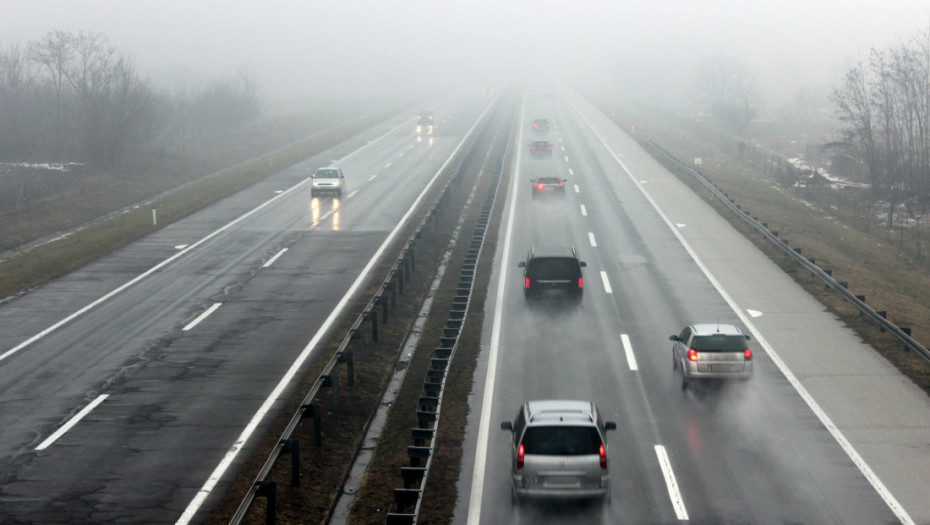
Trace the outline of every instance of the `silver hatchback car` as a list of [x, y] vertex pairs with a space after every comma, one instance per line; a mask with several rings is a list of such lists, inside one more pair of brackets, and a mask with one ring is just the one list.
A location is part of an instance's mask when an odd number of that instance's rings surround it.
[[681, 373], [681, 389], [686, 390], [691, 381], [697, 379], [749, 379], [753, 373], [753, 356], [748, 344], [750, 337], [742, 332], [737, 326], [730, 324], [707, 323], [688, 325], [679, 334], [668, 337], [673, 343], [672, 352], [673, 368]]
[[522, 497], [586, 498], [599, 497], [610, 500], [606, 431], [616, 429], [615, 422], [603, 422], [594, 402], [571, 400], [538, 400], [523, 403], [513, 422], [507, 421], [501, 423], [501, 429], [512, 431], [511, 452], [512, 503], [518, 503]]

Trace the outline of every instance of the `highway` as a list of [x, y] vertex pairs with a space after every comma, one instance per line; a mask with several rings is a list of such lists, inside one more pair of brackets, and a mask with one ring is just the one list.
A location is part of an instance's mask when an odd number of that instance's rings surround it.
[[[930, 515], [919, 485], [928, 465], [926, 451], [915, 453], [911, 445], [926, 431], [930, 406], [923, 392], [897, 379], [891, 369], [669, 172], [653, 160], [635, 141], [577, 95], [530, 92], [520, 113], [519, 153], [502, 221], [488, 301], [495, 311], [487, 313], [482, 342], [484, 357], [476, 377], [455, 523], [839, 523], [926, 523]], [[510, 501], [510, 432], [500, 430], [500, 422], [513, 420], [522, 401], [555, 398], [592, 400], [619, 429], [608, 434], [611, 495], [610, 502]], [[737, 323], [753, 336], [755, 375], [749, 382], [683, 391], [672, 365], [670, 336], [693, 322]], [[573, 245], [586, 263], [584, 304], [527, 308], [522, 293], [522, 272], [517, 266], [532, 244]], [[529, 179], [540, 174], [567, 178], [567, 199], [532, 200]], [[542, 137], [557, 144], [550, 159], [528, 155], [527, 143]], [[555, 121], [544, 136], [529, 127], [535, 117]], [[911, 411], [898, 408], [899, 395], [909, 399]], [[886, 430], [880, 446], [874, 442], [881, 427]], [[894, 494], [909, 497], [905, 507]]]
[[[446, 98], [430, 108], [438, 119], [434, 136], [417, 137], [413, 110], [281, 172], [263, 182], [59, 280], [0, 306], [0, 523], [76, 523], [99, 522], [158, 523], [201, 520], [222, 495], [249, 451], [269, 419], [259, 412], [273, 413], [291, 389], [274, 390], [314, 336], [327, 328], [327, 320], [376, 252], [490, 103], [480, 96]], [[347, 187], [343, 198], [311, 198], [307, 179], [316, 167], [337, 164], [346, 173]]]
[[[504, 206], [487, 304], [453, 523], [930, 523], [925, 473], [930, 471], [930, 402], [676, 178], [647, 154], [632, 137], [572, 90], [526, 91], [518, 107], [499, 108], [517, 119], [513, 169], [502, 182], [498, 205]], [[281, 379], [306, 367], [314, 356], [312, 343], [326, 332], [367, 265], [491, 102], [479, 93], [449, 97], [430, 104], [438, 125], [432, 138], [417, 137], [415, 108], [61, 279], [0, 305], [0, 523], [200, 523], [219, 500], [273, 414], [292, 391]], [[510, 502], [508, 432], [499, 429], [527, 399], [591, 399], [618, 428], [609, 434], [610, 502]], [[753, 336], [755, 375], [749, 382], [683, 391], [672, 368], [670, 336], [691, 322], [736, 322]], [[520, 263], [533, 243], [573, 245], [586, 262], [584, 303], [575, 307], [527, 308], [522, 295]], [[344, 169], [347, 186], [343, 198], [311, 198], [307, 179], [315, 168], [334, 164]], [[530, 178], [553, 174], [568, 179], [565, 199], [531, 199]], [[527, 145], [540, 138], [556, 144], [551, 156], [529, 156]], [[547, 134], [533, 132], [528, 123], [541, 116], [554, 122]]]

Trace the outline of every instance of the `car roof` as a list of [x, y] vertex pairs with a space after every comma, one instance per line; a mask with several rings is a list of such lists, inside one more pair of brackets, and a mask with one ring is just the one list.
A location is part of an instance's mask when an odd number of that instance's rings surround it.
[[700, 323], [692, 325], [692, 330], [695, 335], [711, 335], [715, 334], [730, 335], [743, 335], [743, 332], [736, 326], [732, 324], [722, 323]]
[[526, 402], [527, 423], [532, 424], [577, 423], [594, 423], [596, 419], [596, 409], [593, 402], [581, 400], [535, 400]]
[[571, 246], [551, 246], [546, 245], [542, 246], [534, 246], [532, 249], [532, 253], [533, 257], [552, 257], [556, 256], [561, 257], [576, 257], [575, 249]]

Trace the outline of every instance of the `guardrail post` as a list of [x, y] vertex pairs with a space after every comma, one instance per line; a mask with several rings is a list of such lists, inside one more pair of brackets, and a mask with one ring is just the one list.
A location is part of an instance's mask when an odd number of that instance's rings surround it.
[[388, 321], [389, 303], [387, 299], [384, 295], [379, 295], [376, 299], [376, 303], [380, 303], [382, 307], [382, 321], [385, 325]]
[[396, 309], [396, 286], [393, 280], [387, 283], [386, 285], [390, 293], [390, 302], [391, 308]]
[[[912, 332], [911, 328], [907, 327], [900, 327], [901, 331], [909, 337], [910, 337]], [[910, 351], [910, 349], [909, 345], [905, 342], [904, 349], [905, 353]]]
[[378, 329], [377, 312], [372, 310], [364, 312], [364, 319], [371, 322], [372, 340], [373, 342], [377, 342], [378, 338]]
[[314, 436], [316, 444], [319, 448], [322, 444], [321, 411], [319, 404], [309, 404], [303, 406], [302, 418], [312, 417], [314, 422]]
[[327, 375], [321, 376], [323, 387], [328, 387], [332, 388], [332, 404], [334, 412], [338, 413], [339, 409], [339, 385], [338, 376], [330, 374], [332, 375]]
[[266, 512], [266, 525], [275, 525], [276, 521], [276, 496], [277, 486], [275, 481], [258, 481], [256, 484], [256, 496], [261, 497], [265, 497], [267, 501]]
[[392, 273], [394, 277], [395, 277], [397, 281], [398, 292], [399, 296], [404, 294], [404, 279], [403, 272], [395, 269]]
[[294, 439], [288, 439], [286, 440], [282, 440], [282, 453], [291, 455], [291, 465], [292, 469], [291, 476], [291, 487], [300, 487], [300, 469], [299, 464], [300, 452], [299, 441]]
[[354, 386], [354, 360], [352, 352], [343, 352], [339, 357], [338, 361], [346, 364], [347, 372], [347, 386]]
[[364, 331], [359, 329], [353, 329], [351, 333], [351, 338], [360, 340], [360, 360], [364, 361], [366, 358], [366, 335]]

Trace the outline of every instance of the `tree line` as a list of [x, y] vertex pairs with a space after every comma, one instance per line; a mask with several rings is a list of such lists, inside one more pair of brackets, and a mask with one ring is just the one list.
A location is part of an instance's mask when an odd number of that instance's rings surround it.
[[888, 220], [890, 225], [895, 204], [903, 204], [909, 212], [923, 211], [930, 202], [930, 32], [922, 32], [892, 48], [881, 50], [871, 49], [867, 62], [862, 61], [850, 68], [833, 94], [839, 117], [844, 123], [843, 136], [845, 143], [856, 160], [866, 167], [871, 179], [871, 191], [875, 197], [888, 200], [890, 204]]
[[164, 149], [195, 134], [209, 133], [238, 126], [261, 113], [260, 100], [256, 83], [246, 71], [217, 79], [200, 89], [172, 93], [157, 89], [151, 81], [140, 74], [132, 62], [122, 54], [101, 34], [57, 30], [24, 45], [12, 45], [0, 50], [0, 161], [83, 161], [95, 166], [109, 167], [147, 148]]

